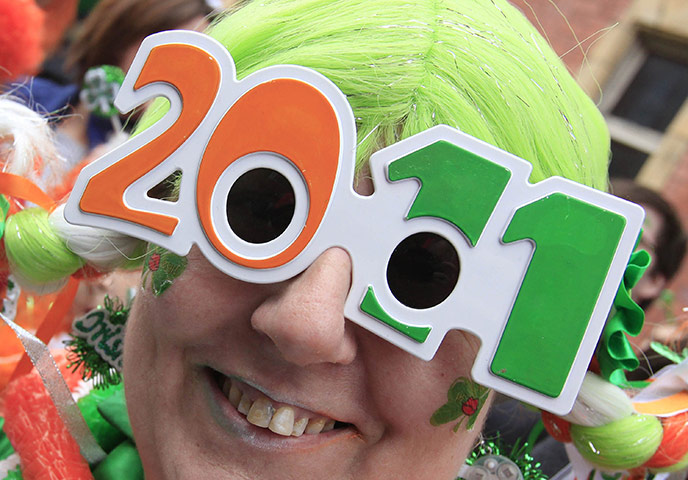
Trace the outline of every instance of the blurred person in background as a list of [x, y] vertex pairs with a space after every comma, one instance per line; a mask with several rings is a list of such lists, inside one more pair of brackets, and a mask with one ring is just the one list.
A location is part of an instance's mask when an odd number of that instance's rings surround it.
[[[191, 29], [201, 31], [208, 26], [207, 17], [213, 10], [205, 0], [101, 0], [84, 20], [67, 51], [64, 66], [66, 76], [75, 79], [74, 83], [61, 84], [49, 78], [37, 77], [24, 78], [11, 87], [12, 94], [21, 98], [33, 109], [43, 114], [54, 115], [59, 153], [68, 161], [69, 166], [74, 166], [87, 158], [93, 149], [107, 142], [118, 128], [119, 119], [106, 118], [102, 115], [94, 115], [91, 108], [80, 100], [80, 94], [85, 82], [86, 73], [92, 68], [107, 65], [114, 66], [126, 72], [142, 40], [148, 35], [169, 29]], [[91, 159], [103, 153], [102, 149], [92, 154]]]
[[646, 215], [643, 228], [643, 233], [637, 248], [645, 249], [651, 256], [652, 262], [646, 273], [638, 282], [633, 291], [633, 298], [644, 310], [648, 309], [678, 272], [686, 252], [686, 234], [675, 210], [660, 194], [648, 188], [629, 180], [612, 180], [612, 194], [641, 205], [645, 209]]
[[[611, 180], [611, 192], [620, 197], [641, 205], [645, 210], [646, 215], [643, 228], [643, 233], [637, 248], [646, 250], [651, 255], [651, 265], [632, 290], [632, 297], [646, 312], [660, 296], [680, 269], [686, 252], [686, 234], [675, 209], [657, 192], [629, 180]], [[633, 341], [643, 353], [639, 355], [640, 367], [627, 375], [630, 380], [643, 380], [672, 362], [649, 347], [650, 341], [656, 340], [666, 344], [674, 344], [680, 352], [686, 344], [686, 335], [681, 333], [681, 328], [671, 328], [669, 335], [661, 334], [656, 327], [648, 322], [643, 330]]]

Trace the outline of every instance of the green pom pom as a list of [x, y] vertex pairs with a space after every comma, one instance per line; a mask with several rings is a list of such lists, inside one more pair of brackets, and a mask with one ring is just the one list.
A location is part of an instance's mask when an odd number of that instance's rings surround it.
[[18, 212], [7, 219], [4, 240], [7, 257], [13, 273], [24, 286], [37, 288], [63, 280], [81, 268], [84, 264], [83, 260], [68, 249], [65, 243], [50, 225], [47, 211], [39, 208], [30, 208]]
[[661, 442], [663, 434], [662, 424], [658, 418], [650, 415], [632, 415], [599, 427], [588, 427], [572, 424], [570, 431], [573, 443], [579, 452], [585, 459], [601, 468], [612, 470], [628, 470], [642, 465], [653, 456]]

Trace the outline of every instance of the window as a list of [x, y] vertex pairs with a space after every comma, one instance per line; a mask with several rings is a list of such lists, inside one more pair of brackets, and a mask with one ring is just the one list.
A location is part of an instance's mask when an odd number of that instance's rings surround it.
[[612, 158], [610, 168], [610, 177], [635, 178], [647, 159], [657, 151], [664, 135], [688, 96], [688, 55], [685, 43], [647, 32], [640, 32], [636, 43], [621, 63], [607, 85], [600, 107], [607, 120], [612, 138]]

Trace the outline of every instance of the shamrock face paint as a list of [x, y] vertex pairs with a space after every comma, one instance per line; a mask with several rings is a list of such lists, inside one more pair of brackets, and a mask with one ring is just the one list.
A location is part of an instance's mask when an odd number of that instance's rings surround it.
[[489, 394], [489, 390], [473, 382], [469, 379], [465, 377], [459, 377], [451, 386], [448, 392], [448, 401], [437, 410], [435, 411], [430, 420], [431, 425], [437, 426], [458, 420], [453, 429], [456, 433], [466, 418], [465, 429], [471, 430]]
[[86, 73], [84, 79], [84, 85], [80, 94], [80, 101], [91, 111], [96, 115], [103, 118], [111, 118], [120, 114], [113, 103], [125, 75], [120, 68], [110, 65], [104, 65], [90, 68]]
[[186, 267], [187, 261], [185, 257], [179, 256], [162, 248], [155, 246], [151, 246], [145, 256], [142, 277], [142, 282], [143, 288], [148, 288], [148, 282], [155, 296], [159, 296], [172, 285], [173, 281], [182, 274]]
[[[557, 177], [529, 185], [531, 164], [443, 124], [379, 151], [369, 159], [375, 194], [365, 197], [354, 192], [355, 122], [345, 96], [325, 77], [309, 69], [285, 65], [265, 68], [237, 82], [233, 60], [222, 46], [204, 35], [187, 32], [169, 32], [149, 37], [142, 46], [115, 102], [124, 111], [162, 94], [171, 101], [170, 110], [162, 120], [83, 170], [65, 212], [70, 221], [116, 229], [159, 245], [179, 255], [186, 255], [194, 243], [217, 269], [237, 279], [255, 283], [277, 283], [297, 276], [332, 246], [347, 250], [353, 265], [352, 281], [344, 312], [346, 318], [426, 361], [432, 358], [450, 329], [467, 330], [480, 338], [482, 344], [471, 373], [476, 382], [553, 412], [565, 412], [572, 404], [616, 292], [642, 222], [643, 210], [622, 200]], [[151, 198], [145, 193], [175, 171], [182, 171], [179, 199], [172, 203]], [[153, 254], [146, 260], [158, 264]]]

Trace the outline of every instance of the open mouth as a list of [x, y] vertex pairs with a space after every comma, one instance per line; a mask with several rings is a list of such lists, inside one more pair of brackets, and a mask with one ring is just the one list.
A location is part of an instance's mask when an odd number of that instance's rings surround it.
[[322, 434], [333, 430], [353, 427], [351, 423], [342, 422], [318, 414], [293, 405], [275, 401], [256, 389], [238, 380], [213, 371], [213, 375], [218, 387], [234, 408], [245, 417], [248, 422], [255, 426], [269, 430], [284, 437]]

